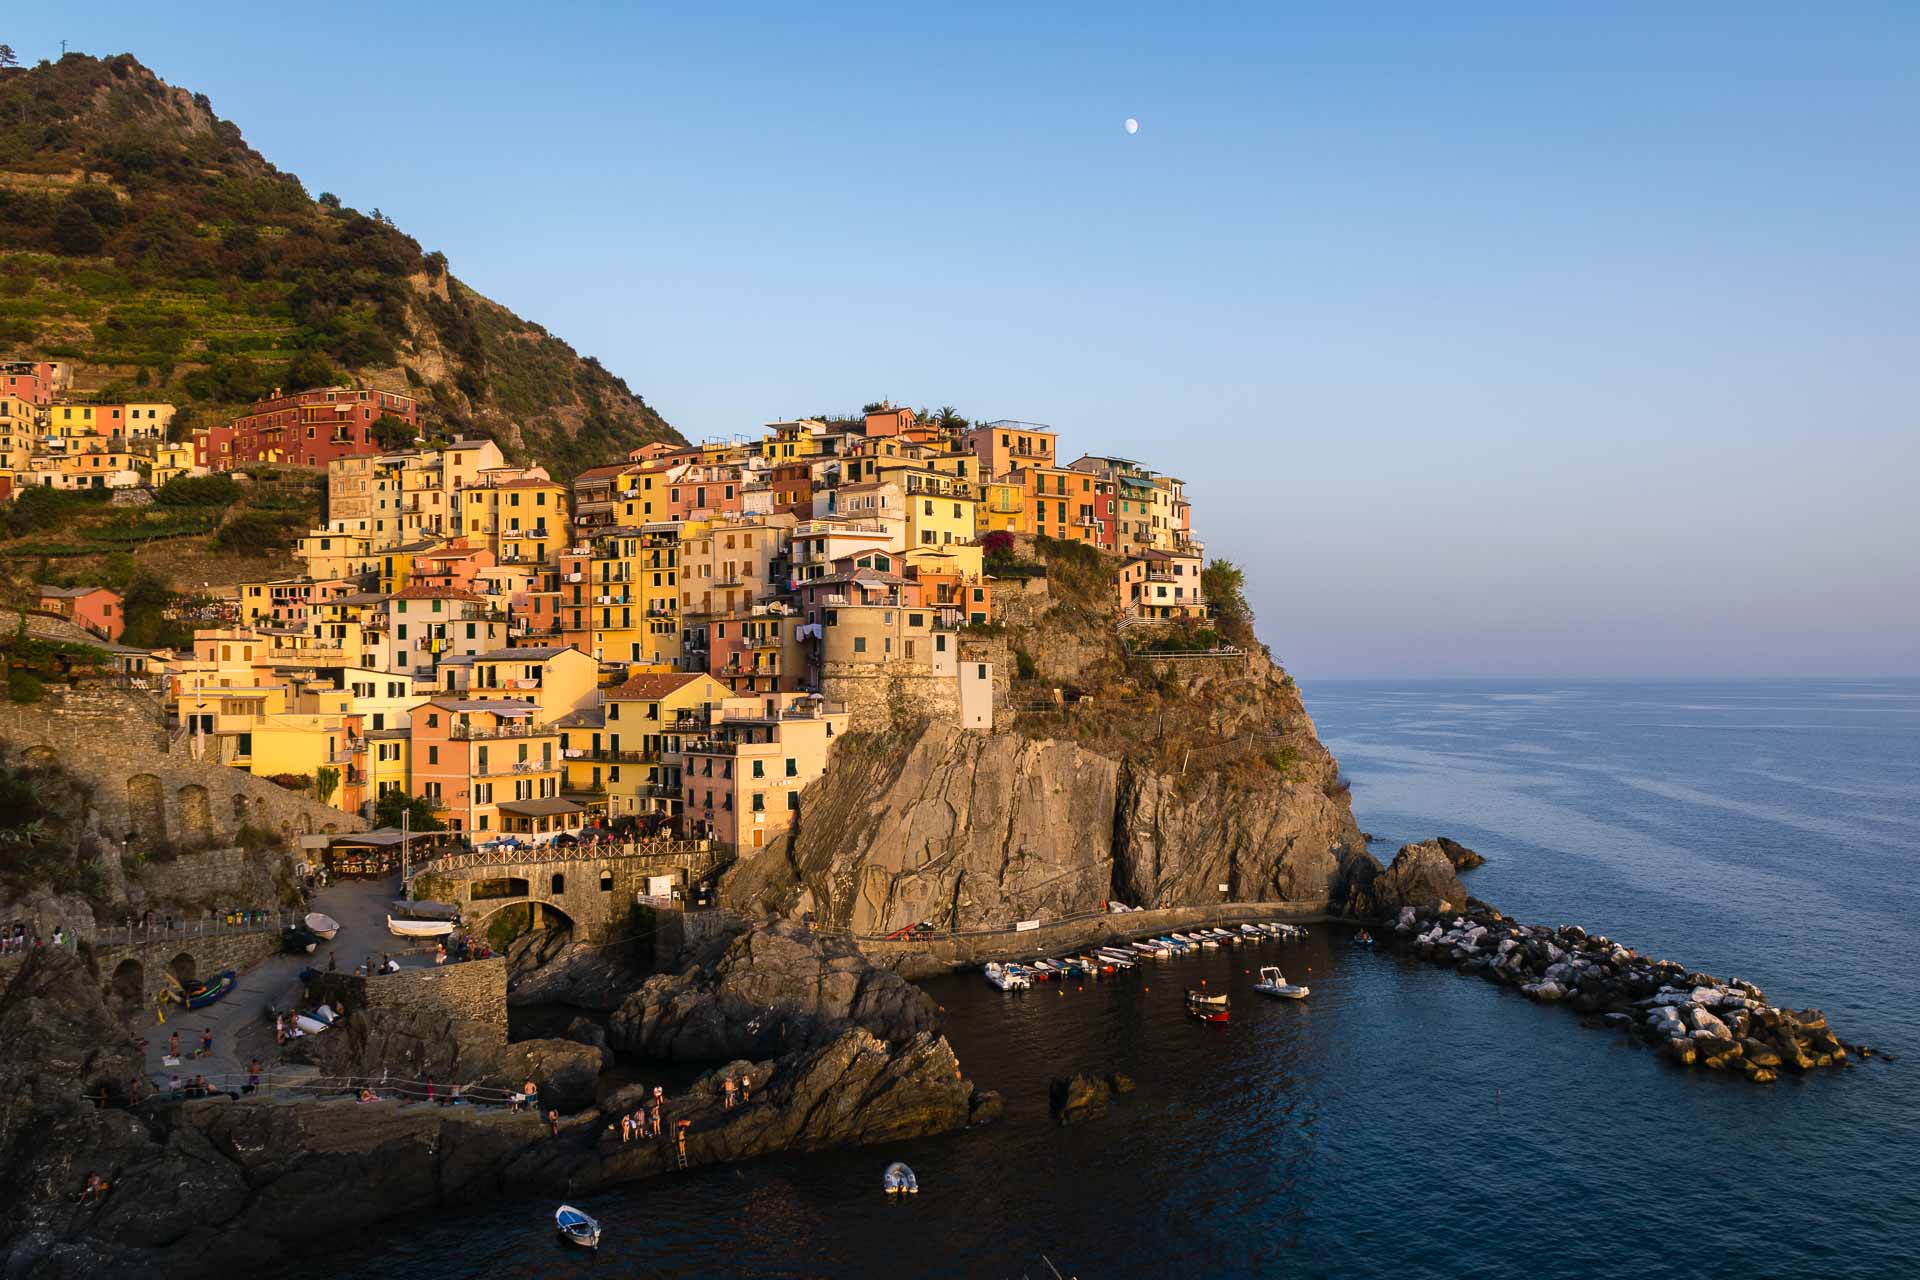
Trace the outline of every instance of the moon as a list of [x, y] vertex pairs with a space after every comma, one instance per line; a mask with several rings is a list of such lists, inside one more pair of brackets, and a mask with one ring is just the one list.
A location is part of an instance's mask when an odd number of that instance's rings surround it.
[[1129, 135], [1136, 134], [1139, 128], [1139, 123], [1137, 119], [1133, 118], [1127, 118], [1124, 123], [1125, 130]]

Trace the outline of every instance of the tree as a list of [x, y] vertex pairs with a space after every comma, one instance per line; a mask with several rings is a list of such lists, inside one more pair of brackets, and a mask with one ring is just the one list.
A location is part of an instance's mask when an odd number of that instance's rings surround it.
[[1253, 628], [1254, 614], [1244, 595], [1245, 575], [1239, 567], [1223, 559], [1215, 559], [1205, 567], [1202, 577], [1202, 588], [1221, 632], [1228, 641], [1245, 649], [1256, 643]]
[[398, 829], [403, 825], [403, 817], [409, 818], [408, 824], [413, 832], [444, 830], [444, 825], [434, 817], [430, 807], [424, 798], [409, 795], [400, 791], [387, 791], [379, 797], [374, 807], [374, 819], [376, 827]]
[[126, 221], [126, 210], [109, 186], [90, 183], [75, 188], [68, 197], [68, 203], [83, 208], [99, 227], [109, 229], [118, 227]]
[[18, 57], [10, 45], [0, 44], [0, 69], [9, 69], [17, 67], [19, 63]]
[[71, 256], [97, 253], [105, 245], [105, 234], [84, 206], [69, 201], [63, 204], [51, 227], [52, 238], [55, 246], [60, 252]]
[[370, 434], [381, 449], [391, 451], [410, 448], [416, 436], [415, 428], [404, 420], [394, 416], [383, 414], [371, 424]]
[[314, 795], [320, 804], [329, 804], [338, 787], [341, 776], [340, 769], [330, 766], [320, 766], [315, 772], [313, 785]]
[[333, 385], [336, 380], [336, 373], [332, 362], [319, 352], [307, 351], [299, 354], [290, 362], [285, 372], [284, 387], [289, 392]]

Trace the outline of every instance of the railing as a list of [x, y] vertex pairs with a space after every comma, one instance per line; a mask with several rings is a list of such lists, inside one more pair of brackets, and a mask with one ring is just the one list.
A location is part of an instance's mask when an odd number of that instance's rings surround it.
[[[125, 925], [96, 927], [88, 941], [95, 947], [183, 941], [208, 937], [279, 931], [300, 923], [307, 912], [303, 909], [246, 909], [223, 912], [191, 920], [156, 919], [152, 921], [128, 921]], [[69, 944], [76, 940], [69, 936], [65, 941]]]
[[413, 875], [441, 874], [473, 868], [551, 862], [633, 859], [672, 865], [690, 870], [716, 865], [732, 857], [726, 846], [708, 839], [679, 839], [671, 837], [658, 837], [625, 841], [585, 837], [572, 844], [546, 843], [505, 848], [490, 848], [442, 855], [413, 864]]
[[449, 736], [454, 739], [469, 740], [528, 737], [537, 735], [531, 723], [519, 722], [488, 727], [456, 724], [450, 727]]

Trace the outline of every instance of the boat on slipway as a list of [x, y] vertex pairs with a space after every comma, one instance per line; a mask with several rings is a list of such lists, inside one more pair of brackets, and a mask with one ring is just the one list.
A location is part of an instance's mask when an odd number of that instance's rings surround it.
[[326, 914], [315, 912], [305, 916], [303, 922], [307, 930], [324, 940], [333, 940], [340, 927], [338, 922]]
[[396, 936], [415, 938], [443, 937], [453, 932], [460, 924], [461, 910], [456, 904], [413, 900], [393, 900], [387, 918], [388, 930]]
[[237, 981], [235, 971], [225, 970], [206, 980], [190, 980], [183, 983], [169, 972], [167, 976], [169, 998], [189, 1009], [198, 1009], [218, 1001], [233, 989]]

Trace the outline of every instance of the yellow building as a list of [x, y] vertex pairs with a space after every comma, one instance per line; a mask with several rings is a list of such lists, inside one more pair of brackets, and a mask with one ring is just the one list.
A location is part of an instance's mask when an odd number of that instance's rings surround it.
[[465, 691], [468, 697], [531, 702], [539, 708], [534, 724], [545, 725], [599, 704], [598, 662], [576, 649], [564, 646], [504, 648], [475, 656], [471, 665], [471, 678]]
[[162, 442], [155, 445], [149, 481], [154, 488], [158, 489], [174, 479], [195, 474], [204, 474], [204, 468], [196, 467], [192, 442], [169, 443]]
[[364, 735], [364, 764], [367, 795], [374, 801], [391, 792], [408, 793], [410, 789], [410, 733], [403, 719], [401, 728], [369, 729]]
[[470, 544], [492, 550], [500, 562], [544, 563], [571, 542], [567, 487], [551, 480], [528, 476], [522, 477], [477, 485], [461, 492], [462, 534]]
[[660, 812], [672, 815], [679, 811], [680, 770], [669, 760], [678, 758], [686, 738], [703, 736], [712, 711], [730, 695], [726, 687], [706, 674], [697, 673], [641, 674], [604, 693], [604, 728], [583, 745], [590, 763], [604, 767], [609, 813], [615, 816]]
[[981, 498], [976, 509], [976, 535], [997, 532], [1032, 534], [1025, 483], [1017, 475], [1011, 479], [987, 481], [981, 485]]
[[305, 565], [305, 577], [317, 580], [355, 578], [376, 572], [378, 565], [372, 535], [363, 533], [347, 532], [332, 527], [311, 530], [300, 538], [294, 553]]

